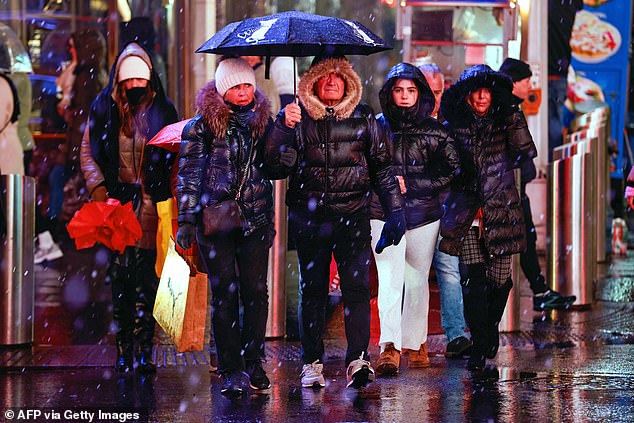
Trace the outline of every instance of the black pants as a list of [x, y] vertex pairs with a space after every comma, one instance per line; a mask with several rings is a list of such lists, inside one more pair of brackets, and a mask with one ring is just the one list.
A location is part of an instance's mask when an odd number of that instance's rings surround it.
[[[229, 234], [207, 237], [199, 230], [197, 238], [201, 256], [205, 264], [212, 291], [212, 319], [213, 333], [217, 349], [219, 370], [224, 373], [244, 369], [244, 360], [257, 360], [264, 357], [264, 344], [268, 311], [267, 273], [269, 248], [272, 242], [270, 228], [266, 226], [245, 237], [239, 231]], [[241, 298], [244, 308], [242, 331], [240, 326], [239, 304]]]
[[345, 360], [347, 365], [362, 355], [366, 358], [370, 335], [369, 268], [371, 253], [369, 216], [359, 215], [343, 217], [329, 216], [316, 216], [291, 210], [290, 218], [293, 222], [295, 230], [294, 237], [297, 249], [300, 269], [299, 306], [300, 334], [303, 351], [302, 358], [304, 363], [311, 363], [317, 360], [323, 360], [324, 351], [323, 334], [325, 327], [329, 286], [330, 264], [333, 253], [338, 269], [345, 311], [344, 315], [345, 331], [348, 345]]
[[526, 227], [526, 250], [520, 254], [520, 265], [530, 284], [530, 287], [534, 294], [546, 292], [548, 288], [542, 275], [536, 249], [536, 231], [533, 222], [529, 198], [522, 188], [521, 201], [524, 220]]
[[152, 250], [133, 247], [127, 247], [123, 254], [115, 256], [109, 272], [111, 280], [113, 308], [113, 317], [117, 326], [116, 339], [118, 344], [131, 347], [135, 340], [141, 350], [147, 350], [152, 348], [152, 340], [154, 335], [155, 321], [152, 314], [158, 285], [158, 279], [155, 272], [156, 251]]

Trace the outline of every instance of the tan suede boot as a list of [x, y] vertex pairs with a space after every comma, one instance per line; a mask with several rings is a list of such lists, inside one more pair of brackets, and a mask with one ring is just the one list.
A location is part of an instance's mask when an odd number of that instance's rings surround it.
[[428, 355], [427, 341], [420, 346], [419, 350], [408, 350], [409, 364], [409, 368], [425, 368], [430, 366], [430, 361]]
[[392, 343], [388, 343], [378, 359], [376, 369], [379, 375], [384, 376], [393, 375], [397, 373], [399, 368], [400, 362], [400, 352], [394, 348], [394, 346]]

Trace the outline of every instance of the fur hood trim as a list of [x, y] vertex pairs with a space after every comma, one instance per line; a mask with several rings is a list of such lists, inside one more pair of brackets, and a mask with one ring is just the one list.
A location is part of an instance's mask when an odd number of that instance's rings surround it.
[[302, 75], [298, 88], [298, 96], [303, 106], [310, 117], [314, 120], [319, 120], [324, 119], [327, 115], [326, 105], [318, 98], [315, 92], [315, 84], [322, 77], [327, 75], [331, 72], [336, 72], [341, 75], [345, 82], [345, 89], [344, 96], [340, 102], [333, 107], [334, 111], [334, 115], [337, 120], [342, 120], [350, 117], [361, 100], [363, 89], [361, 81], [359, 77], [353, 69], [347, 59], [340, 57], [331, 57], [323, 60], [314, 65]]
[[[199, 91], [196, 97], [195, 106], [198, 113], [200, 113], [205, 123], [212, 131], [215, 136], [219, 136], [227, 131], [231, 112], [230, 106], [225, 103], [222, 96], [217, 92], [215, 81], [210, 81]], [[270, 115], [270, 103], [260, 90], [256, 89], [255, 94], [255, 112], [250, 123], [252, 128], [254, 137], [259, 138], [263, 136], [267, 126]]]

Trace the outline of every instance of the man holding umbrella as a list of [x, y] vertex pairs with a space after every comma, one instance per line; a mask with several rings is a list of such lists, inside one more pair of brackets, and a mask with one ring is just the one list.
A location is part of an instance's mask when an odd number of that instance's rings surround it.
[[345, 309], [345, 326], [348, 345], [345, 360], [347, 367], [347, 387], [359, 388], [374, 380], [374, 371], [370, 364], [367, 350], [370, 332], [369, 267], [371, 250], [368, 203], [374, 186], [379, 194], [387, 217], [377, 249], [379, 253], [386, 247], [399, 242], [405, 230], [403, 203], [397, 182], [390, 168], [391, 161], [385, 134], [377, 124], [369, 107], [361, 104], [362, 83], [345, 56], [325, 57], [317, 57], [298, 85], [299, 104], [291, 103], [281, 112], [267, 137], [266, 160], [269, 165], [290, 174], [290, 184], [287, 194], [287, 203], [290, 209], [289, 218], [294, 224], [300, 271], [300, 330], [304, 364], [301, 374], [302, 387], [324, 387], [323, 367], [325, 314], [328, 295], [329, 265], [333, 253], [338, 266]]

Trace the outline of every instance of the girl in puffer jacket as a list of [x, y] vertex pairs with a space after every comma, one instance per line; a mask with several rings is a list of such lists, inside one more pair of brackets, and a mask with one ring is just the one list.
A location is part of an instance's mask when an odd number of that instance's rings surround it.
[[[409, 354], [409, 367], [428, 367], [430, 363], [427, 354], [427, 338], [429, 299], [428, 280], [440, 226], [441, 206], [438, 196], [451, 180], [459, 164], [458, 157], [448, 132], [440, 122], [430, 116], [434, 108], [435, 98], [422, 72], [410, 63], [399, 63], [390, 70], [380, 93], [380, 102], [384, 113], [377, 118], [391, 136], [392, 168], [399, 182], [404, 199], [407, 230], [400, 244], [375, 255], [379, 279], [378, 303], [381, 329], [380, 343], [381, 353], [377, 365], [377, 371], [384, 376], [398, 372], [401, 351]], [[385, 218], [376, 195], [371, 208], [372, 245], [376, 248]]]

